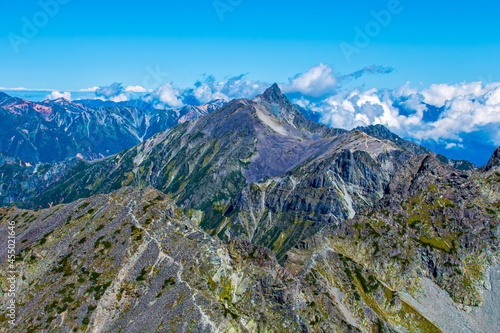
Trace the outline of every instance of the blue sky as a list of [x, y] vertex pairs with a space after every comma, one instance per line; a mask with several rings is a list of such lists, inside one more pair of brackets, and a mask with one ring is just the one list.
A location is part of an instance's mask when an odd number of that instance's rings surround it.
[[[0, 89], [12, 95], [34, 100], [63, 97], [70, 99], [97, 98], [120, 101], [150, 94], [148, 98], [160, 107], [181, 108], [187, 95], [194, 94], [201, 103], [217, 98], [252, 97], [276, 81], [293, 101], [322, 114], [321, 122], [333, 127], [351, 128], [381, 123], [402, 137], [416, 141], [450, 157], [468, 159], [480, 165], [485, 163], [500, 141], [500, 27], [498, 23], [500, 3], [496, 1], [446, 1], [412, 0], [356, 1], [238, 0], [144, 1], [138, 2], [82, 0], [0, 0]], [[44, 91], [12, 91], [16, 86]]]
[[[252, 79], [270, 82], [281, 82], [320, 63], [332, 64], [338, 72], [348, 73], [373, 64], [395, 67], [396, 71], [390, 75], [366, 79], [370, 86], [392, 88], [409, 81], [422, 84], [470, 82], [490, 77], [500, 81], [500, 55], [498, 14], [500, 5], [497, 1], [400, 1], [401, 12], [392, 16], [390, 21], [350, 63], [346, 61], [339, 46], [341, 42], [352, 43], [355, 36], [355, 26], [363, 29], [373, 18], [370, 11], [379, 12], [387, 8], [390, 1], [293, 1], [232, 0], [236, 5], [224, 13], [222, 21], [212, 0], [127, 2], [122, 1], [64, 0], [60, 7], [27, 43], [19, 44], [19, 53], [15, 52], [7, 36], [12, 33], [22, 37], [23, 16], [33, 23], [33, 17], [43, 9], [36, 0], [2, 0], [0, 4], [0, 86], [70, 90], [110, 84], [116, 81], [129, 85], [142, 84], [149, 68], [160, 67], [168, 76], [166, 80], [175, 82], [180, 86], [190, 86], [205, 73], [220, 78], [245, 73]], [[218, 2], [228, 4], [230, 0], [222, 0]]]

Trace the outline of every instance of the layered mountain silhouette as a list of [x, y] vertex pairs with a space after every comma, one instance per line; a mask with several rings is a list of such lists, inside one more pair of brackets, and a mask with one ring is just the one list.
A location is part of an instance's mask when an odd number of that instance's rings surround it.
[[275, 85], [253, 99], [236, 99], [216, 110], [188, 108], [195, 119], [181, 123], [114, 155], [96, 161], [74, 160], [32, 165], [20, 157], [2, 153], [0, 198], [5, 206], [0, 211], [4, 230], [10, 220], [17, 222], [21, 247], [17, 259], [25, 274], [20, 311], [24, 327], [50, 331], [79, 329], [95, 332], [141, 331], [248, 332], [486, 332], [500, 323], [499, 265], [500, 165], [497, 151], [485, 167], [478, 169], [464, 161], [452, 161], [397, 136], [378, 125], [349, 131], [329, 128], [305, 117]]
[[150, 104], [137, 100], [118, 103], [89, 100], [71, 102], [65, 99], [49, 100], [38, 103], [29, 102], [0, 93], [0, 150], [31, 163], [44, 162], [58, 162], [77, 157], [82, 159], [93, 160], [112, 155], [146, 140], [157, 133], [221, 107], [225, 103], [220, 100], [199, 106], [188, 106], [179, 110], [170, 110], [156, 109]]

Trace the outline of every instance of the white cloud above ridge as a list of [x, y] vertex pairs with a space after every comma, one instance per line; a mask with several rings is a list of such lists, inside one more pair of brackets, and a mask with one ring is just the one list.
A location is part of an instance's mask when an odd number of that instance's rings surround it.
[[46, 99], [52, 100], [56, 100], [62, 98], [67, 99], [65, 100], [71, 101], [71, 94], [72, 93], [68, 92], [52, 91], [51, 94], [47, 95]]
[[184, 104], [181, 97], [182, 93], [181, 89], [174, 86], [173, 82], [169, 82], [160, 87], [160, 88], [151, 95], [152, 98], [157, 100], [165, 105], [165, 106], [173, 108], [181, 108]]
[[121, 83], [116, 82], [108, 86], [103, 86], [96, 89], [95, 92], [96, 96], [100, 97], [101, 96], [109, 99], [118, 96], [124, 92], [124, 89]]
[[305, 73], [292, 78], [288, 84], [282, 84], [282, 90], [286, 93], [299, 93], [306, 96], [315, 97], [319, 97], [328, 94], [336, 93], [338, 81], [337, 77], [334, 73], [334, 70], [332, 66], [321, 63], [320, 64], [310, 69]]
[[[322, 114], [321, 122], [333, 127], [351, 129], [361, 126], [381, 124], [387, 127], [398, 135], [419, 141], [428, 140], [447, 143], [449, 149], [457, 147], [462, 148], [461, 142], [463, 133], [483, 132], [490, 134], [491, 144], [500, 145], [500, 93], [500, 84], [485, 84], [476, 82], [468, 84], [463, 83], [455, 85], [434, 85], [421, 91], [410, 88], [409, 84], [393, 90], [381, 90], [373, 89], [365, 91], [360, 91], [356, 89], [349, 91], [341, 91], [318, 102], [299, 100], [293, 101]], [[443, 110], [432, 122], [425, 118], [425, 113], [431, 112], [430, 105]]]
[[128, 98], [125, 94], [121, 93], [119, 95], [113, 96], [109, 98], [110, 101], [118, 103], [119, 102], [127, 101], [128, 99]]

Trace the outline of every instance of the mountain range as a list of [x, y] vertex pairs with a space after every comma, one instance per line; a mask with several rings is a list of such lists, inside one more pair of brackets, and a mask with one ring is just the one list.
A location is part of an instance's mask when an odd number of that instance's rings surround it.
[[224, 105], [224, 101], [218, 100], [205, 105], [187, 106], [179, 110], [171, 110], [157, 109], [151, 104], [138, 100], [117, 103], [98, 100], [84, 100], [71, 102], [62, 98], [54, 100], [48, 100], [38, 103], [30, 102], [0, 93], [0, 149], [9, 154], [20, 158], [29, 163], [41, 163], [59, 162], [71, 158], [79, 158], [87, 160], [93, 160], [112, 155], [146, 140], [155, 134], [183, 122], [212, 111]]
[[[149, 136], [138, 137], [139, 144], [97, 160], [72, 159], [40, 164], [8, 151], [0, 155], [0, 197], [5, 207], [0, 209], [0, 233], [14, 220], [18, 229], [19, 252], [16, 259], [21, 270], [20, 329], [27, 331], [151, 332], [500, 332], [500, 256], [498, 242], [500, 215], [500, 146], [485, 167], [478, 168], [468, 161], [454, 161], [389, 132], [383, 125], [347, 130], [329, 128], [310, 119], [286, 98], [276, 84], [254, 99], [237, 99], [227, 103], [188, 107], [174, 116], [177, 125]], [[110, 113], [109, 106], [86, 106], [61, 100], [39, 105], [65, 104], [63, 109], [51, 106], [44, 116], [56, 125], [73, 104]], [[20, 108], [16, 100], [2, 103], [29, 115], [42, 110], [38, 104]], [[134, 106], [119, 106], [113, 112], [130, 112]], [[6, 258], [6, 249], [1, 249], [0, 258]]]

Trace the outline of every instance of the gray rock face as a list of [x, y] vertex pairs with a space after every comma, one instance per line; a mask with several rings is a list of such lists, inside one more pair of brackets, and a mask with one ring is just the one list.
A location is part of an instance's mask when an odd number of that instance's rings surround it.
[[363, 207], [371, 205], [383, 196], [385, 189], [389, 182], [392, 173], [412, 156], [398, 149], [395, 144], [388, 144], [358, 132], [351, 132], [340, 136], [329, 145], [330, 149], [313, 157], [298, 167], [284, 174], [265, 181], [253, 184], [244, 189], [240, 195], [233, 200], [226, 213], [230, 222], [218, 231], [221, 238], [242, 237], [272, 249], [281, 260], [290, 247], [326, 227], [336, 225], [355, 215], [357, 211]]
[[[403, 299], [442, 328], [443, 332], [460, 331], [488, 332], [490, 324], [499, 318], [500, 313], [490, 300], [495, 297], [498, 283], [490, 272], [494, 270], [500, 258], [498, 242], [500, 219], [500, 200], [499, 173], [460, 172], [429, 155], [421, 155], [408, 161], [395, 174], [387, 187], [385, 196], [372, 207], [361, 209], [356, 216], [334, 230], [325, 230], [316, 235], [315, 248], [331, 247], [363, 266], [392, 290], [404, 293]], [[462, 318], [458, 326], [450, 325], [434, 316], [433, 306], [439, 298], [445, 304], [453, 304], [459, 310], [447, 311], [446, 315]], [[288, 253], [291, 267], [305, 247], [311, 249], [311, 245], [303, 245]], [[490, 281], [496, 281], [497, 287], [493, 287]], [[446, 293], [446, 297], [435, 293]], [[498, 195], [492, 196], [491, 191]]]

